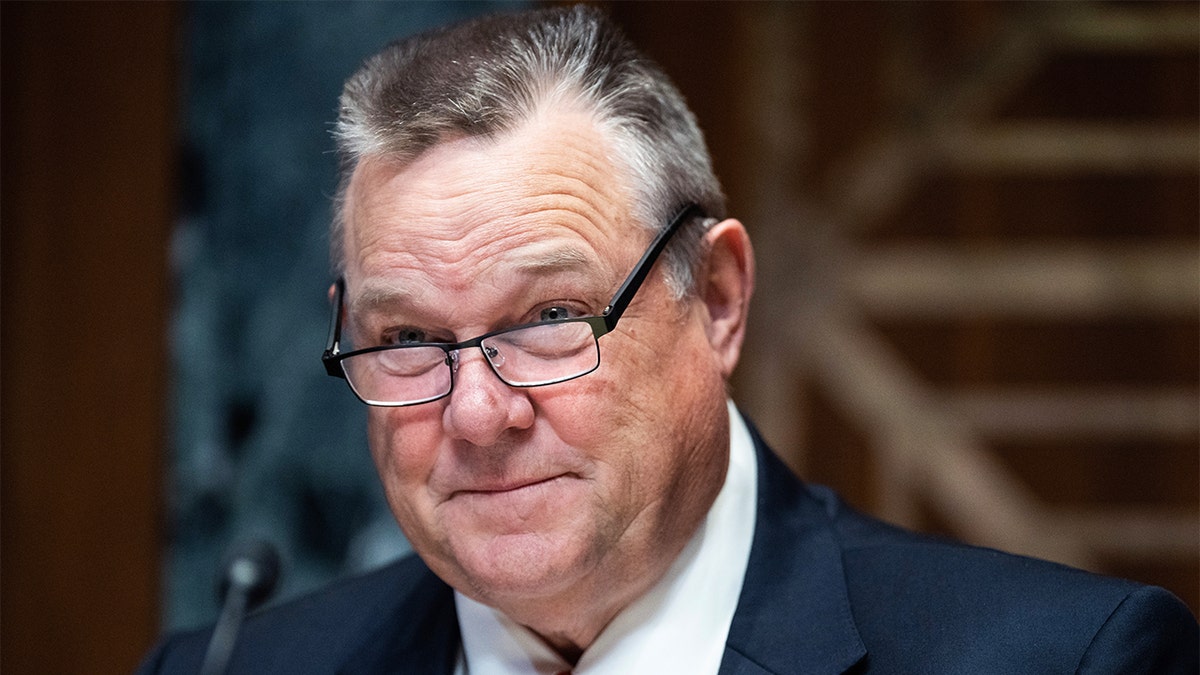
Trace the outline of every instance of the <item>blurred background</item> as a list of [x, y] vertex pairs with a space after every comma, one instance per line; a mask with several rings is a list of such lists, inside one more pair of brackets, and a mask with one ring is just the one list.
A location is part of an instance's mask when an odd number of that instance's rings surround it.
[[[1200, 19], [1196, 3], [838, 2], [601, 2], [633, 39], [674, 77], [700, 119], [735, 213], [752, 231], [760, 266], [750, 337], [732, 393], [801, 477], [832, 485], [862, 508], [908, 526], [1165, 586], [1200, 610]], [[329, 134], [342, 79], [392, 38], [472, 15], [531, 3], [311, 3], [0, 3], [0, 160], [2, 401], [0, 669], [9, 672], [129, 672], [163, 629], [210, 623], [217, 613], [214, 584], [222, 552], [236, 540], [268, 537], [285, 555], [283, 598], [383, 562], [408, 550], [386, 509], [365, 447], [362, 406], [319, 366], [328, 317], [326, 230], [336, 167]]]

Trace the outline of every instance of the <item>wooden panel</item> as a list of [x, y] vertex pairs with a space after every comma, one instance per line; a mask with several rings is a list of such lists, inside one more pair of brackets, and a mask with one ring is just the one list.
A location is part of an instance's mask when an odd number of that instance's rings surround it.
[[[1002, 4], [972, 5], [1004, 13], [1010, 28], [995, 40], [962, 39], [981, 32], [955, 29], [943, 40], [967, 46], [944, 54], [921, 29], [903, 31], [932, 62], [921, 64], [934, 73], [974, 74], [1009, 42], [1016, 48], [1012, 80], [980, 81], [985, 103], [961, 127], [974, 131], [970, 150], [952, 158], [916, 155], [920, 177], [910, 181], [907, 197], [896, 201], [885, 191], [855, 193], [861, 202], [895, 202], [899, 209], [875, 209], [866, 227], [848, 222], [862, 256], [846, 256], [846, 268], [919, 246], [958, 251], [961, 275], [938, 278], [935, 291], [982, 291], [1016, 301], [1006, 308], [969, 299], [962, 314], [931, 316], [932, 294], [912, 302], [878, 298], [887, 316], [872, 328], [896, 348], [912, 375], [939, 394], [928, 406], [934, 410], [964, 387], [976, 392], [1006, 387], [1055, 391], [1195, 390], [1198, 368], [1195, 272], [1197, 212], [1194, 8], [1189, 8], [1191, 39], [1178, 40], [1176, 5], [1128, 5], [1131, 21], [1112, 22], [1106, 7], [1045, 5], [1024, 16]], [[1110, 417], [1092, 395], [1087, 412], [1067, 412], [1055, 433], [1031, 438], [989, 433], [987, 451], [1033, 497], [1047, 531], [1082, 537], [1099, 571], [1164, 585], [1197, 609], [1195, 544], [1178, 533], [1196, 530], [1197, 470], [1194, 402], [1182, 401], [1178, 436], [1159, 434], [1153, 417], [1124, 418], [1125, 434], [1113, 438]], [[1065, 302], [1041, 302], [1038, 311], [1021, 316], [1008, 311], [1072, 292], [1069, 260], [1055, 258], [1051, 275], [1023, 268], [1019, 288], [1000, 289], [986, 253], [1013, 246], [1043, 256], [1068, 249], [1067, 242], [1087, 242], [1074, 251], [1106, 249], [1125, 259], [1146, 247], [1159, 249], [1146, 259], [1152, 285], [1166, 280], [1159, 265], [1172, 265], [1181, 283], [1161, 293], [1124, 281], [1116, 292], [1130, 301], [1087, 315], [1082, 295]], [[876, 439], [870, 416], [841, 408], [835, 416], [811, 403], [801, 416], [809, 426], [809, 469], [861, 503], [886, 513], [888, 487], [903, 483], [885, 463], [893, 438]], [[874, 127], [836, 114], [814, 116], [812, 134], [842, 146], [880, 148], [904, 124], [923, 130], [925, 147], [946, 141], [948, 128], [937, 127], [937, 105], [893, 108]], [[955, 521], [953, 498], [969, 475], [951, 475], [951, 483], [918, 485], [915, 525], [972, 539], [980, 522]], [[938, 270], [923, 258], [874, 284], [893, 295]], [[878, 90], [921, 83], [875, 64], [893, 55], [861, 51], [879, 75], [863, 83]], [[814, 77], [813, 97], [824, 105], [849, 97], [841, 76]], [[840, 26], [873, 25], [852, 11], [831, 2], [822, 6], [827, 20]], [[813, 70], [844, 75], [845, 62], [827, 63], [839, 47], [814, 51]], [[820, 455], [865, 435], [872, 448], [831, 459]], [[965, 6], [946, 3], [910, 3], [926, 25], [930, 6], [961, 15]], [[861, 93], [863, 110], [878, 108], [879, 91]], [[1122, 396], [1109, 402], [1129, 415], [1133, 402]], [[991, 159], [980, 153], [980, 139], [994, 144]], [[1048, 27], [1065, 37], [1043, 45]], [[862, 210], [856, 203], [838, 205], [852, 216]], [[1096, 25], [1125, 35], [1093, 35]], [[843, 51], [855, 50], [854, 36], [847, 36]], [[866, 456], [848, 469], [840, 463]], [[948, 23], [965, 29], [972, 21]]]
[[171, 221], [175, 34], [174, 7], [164, 4], [3, 3], [3, 287], [3, 467], [2, 471], [3, 671], [12, 673], [129, 672], [157, 633], [161, 450], [164, 444], [166, 253]]

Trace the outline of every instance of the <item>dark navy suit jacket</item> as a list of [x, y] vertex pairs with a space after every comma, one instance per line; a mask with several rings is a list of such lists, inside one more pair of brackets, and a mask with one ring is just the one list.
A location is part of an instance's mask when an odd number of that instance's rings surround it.
[[[1050, 563], [910, 534], [855, 512], [824, 488], [802, 485], [755, 434], [759, 475], [758, 514], [753, 546], [740, 601], [731, 626], [720, 671], [722, 675], [861, 673], [1007, 673], [1197, 673], [1200, 630], [1186, 606], [1163, 589], [1098, 576]], [[414, 556], [373, 573], [250, 617], [245, 625], [234, 654], [231, 673], [409, 673], [452, 674], [460, 647], [459, 630], [451, 589]], [[210, 630], [168, 637], [145, 659], [141, 673], [198, 673]]]

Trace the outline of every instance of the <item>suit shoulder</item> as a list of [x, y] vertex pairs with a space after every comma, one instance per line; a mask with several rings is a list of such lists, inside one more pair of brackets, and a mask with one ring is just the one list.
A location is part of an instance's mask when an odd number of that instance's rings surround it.
[[841, 545], [848, 576], [854, 582], [867, 585], [888, 584], [922, 594], [945, 592], [959, 597], [983, 594], [994, 594], [1022, 604], [1041, 601], [1057, 606], [1073, 601], [1107, 606], [1109, 610], [1124, 597], [1144, 585], [1127, 580], [1103, 576], [1053, 562], [967, 544], [943, 537], [912, 532], [883, 522], [843, 506], [833, 517], [834, 529]]
[[1079, 672], [1116, 672], [1129, 674], [1200, 673], [1200, 629], [1191, 613], [1179, 599], [1163, 589], [1142, 585], [1126, 596], [1109, 616], [1096, 634], [1080, 661]]
[[1186, 607], [1168, 591], [1122, 579], [1108, 577], [1042, 560], [907, 532], [850, 511], [835, 518], [835, 529], [843, 540], [843, 561], [853, 611], [864, 640], [875, 653], [918, 648], [934, 663], [939, 660], [955, 671], [968, 655], [979, 660], [971, 665], [1006, 664], [1026, 672], [1074, 672], [1087, 665], [1081, 672], [1196, 672], [1198, 625]]

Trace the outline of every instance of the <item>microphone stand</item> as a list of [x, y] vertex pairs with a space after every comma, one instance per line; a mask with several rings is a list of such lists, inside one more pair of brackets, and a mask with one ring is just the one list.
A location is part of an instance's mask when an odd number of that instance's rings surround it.
[[245, 615], [268, 598], [274, 589], [279, 575], [279, 557], [274, 548], [266, 542], [252, 542], [237, 548], [228, 558], [221, 579], [219, 590], [223, 600], [222, 610], [213, 631], [200, 671], [201, 675], [225, 675]]

